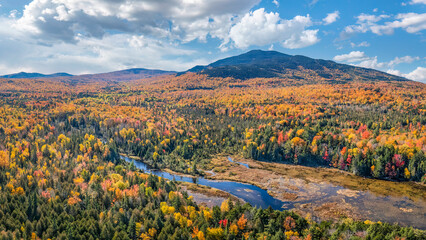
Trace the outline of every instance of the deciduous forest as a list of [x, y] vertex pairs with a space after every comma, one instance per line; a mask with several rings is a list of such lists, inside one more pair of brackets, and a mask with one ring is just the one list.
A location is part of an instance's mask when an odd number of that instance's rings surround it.
[[0, 239], [285, 239], [425, 239], [425, 231], [387, 223], [346, 219], [318, 222], [293, 212], [258, 208], [236, 201], [226, 200], [221, 205], [210, 208], [196, 203], [185, 191], [179, 191], [178, 182], [147, 174], [121, 159], [120, 154], [135, 155], [154, 168], [171, 170], [188, 175], [205, 175], [205, 170], [214, 156], [223, 153], [240, 155], [250, 159], [286, 164], [339, 169], [362, 177], [392, 181], [411, 181], [421, 185], [426, 183], [426, 87], [422, 83], [393, 81], [368, 81], [336, 82], [318, 76], [318, 82], [309, 70], [298, 72], [305, 75], [304, 79], [283, 77], [239, 79], [217, 77], [195, 73], [159, 76], [153, 78], [124, 82], [104, 82], [92, 81], [76, 83], [51, 79], [0, 79]]

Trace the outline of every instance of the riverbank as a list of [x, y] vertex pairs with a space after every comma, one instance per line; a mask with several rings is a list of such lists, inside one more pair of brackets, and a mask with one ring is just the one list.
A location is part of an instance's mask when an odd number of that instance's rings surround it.
[[180, 190], [185, 191], [191, 196], [193, 196], [193, 200], [198, 204], [208, 206], [208, 207], [219, 206], [221, 205], [223, 201], [229, 199], [234, 202], [238, 201], [242, 204], [246, 203], [244, 200], [240, 199], [229, 193], [210, 187], [191, 183], [183, 182], [179, 182], [179, 186]]
[[[199, 177], [188, 175], [184, 175], [168, 170], [153, 170], [141, 161], [135, 161], [136, 167], [146, 172], [172, 180], [189, 183], [199, 187], [192, 189], [193, 197], [197, 197], [197, 201], [203, 201], [207, 204], [217, 205], [225, 199], [213, 191], [211, 197], [206, 195], [204, 186], [218, 189], [243, 199], [253, 205], [264, 208], [270, 206], [274, 209], [283, 209], [292, 210], [306, 217], [311, 216], [315, 221], [328, 220], [334, 221], [344, 218], [351, 218], [357, 220], [363, 220], [379, 221], [399, 224], [403, 226], [411, 226], [421, 229], [426, 229], [426, 202], [424, 197], [425, 191], [420, 184], [402, 183], [362, 178], [334, 169], [305, 167], [301, 166], [261, 162], [242, 158], [238, 156], [229, 156], [236, 160], [230, 161], [226, 154], [214, 157], [207, 169], [201, 169], [209, 176]], [[128, 158], [122, 156], [126, 161], [139, 160], [136, 158]], [[181, 185], [187, 190], [189, 185]], [[239, 163], [249, 164], [243, 166]]]
[[238, 182], [234, 181], [212, 180], [199, 176], [196, 177], [191, 175], [182, 175], [178, 173], [168, 170], [151, 169], [148, 165], [134, 157], [128, 157], [124, 155], [121, 155], [121, 158], [127, 162], [134, 162], [134, 166], [139, 169], [144, 171], [146, 173], [150, 173], [163, 178], [170, 180], [174, 180], [178, 183], [183, 182], [194, 184], [201, 186], [207, 186], [212, 188], [217, 189], [239, 198], [249, 203], [254, 206], [265, 208], [271, 207], [276, 210], [283, 210], [283, 202], [273, 197], [264, 190], [256, 186], [248, 184]]
[[[375, 179], [360, 177], [345, 171], [338, 170], [333, 168], [311, 167], [296, 165], [291, 165], [279, 163], [263, 162], [244, 158], [240, 156], [230, 156], [235, 162], [230, 162], [227, 155], [222, 155], [212, 159], [211, 164], [208, 170], [215, 172], [214, 176], [210, 175], [208, 177], [212, 179], [221, 180], [227, 180], [243, 182], [255, 185], [268, 191], [271, 186], [263, 184], [260, 180], [263, 176], [268, 176], [268, 178], [284, 177], [303, 180], [307, 183], [322, 183], [324, 182], [337, 185], [356, 191], [369, 191], [375, 194], [386, 196], [397, 196], [395, 197], [405, 196], [413, 200], [426, 200], [426, 185], [412, 182], [398, 182]], [[248, 164], [250, 168], [242, 166], [236, 162]]]
[[[244, 182], [255, 185], [268, 191], [271, 196], [285, 202], [285, 208], [291, 209], [303, 215], [311, 215], [321, 220], [335, 220], [348, 217], [358, 220], [365, 220], [386, 221], [392, 223], [399, 223], [403, 225], [410, 225], [425, 229], [426, 225], [423, 221], [426, 215], [426, 187], [420, 184], [405, 182], [394, 182], [382, 180], [363, 178], [337, 169], [317, 168], [286, 164], [262, 162], [243, 158], [239, 156], [230, 156], [234, 162], [229, 161], [228, 156], [224, 155], [213, 158], [207, 170], [212, 171], [214, 175], [206, 176], [210, 179]], [[237, 162], [248, 164], [249, 168], [238, 163]]]

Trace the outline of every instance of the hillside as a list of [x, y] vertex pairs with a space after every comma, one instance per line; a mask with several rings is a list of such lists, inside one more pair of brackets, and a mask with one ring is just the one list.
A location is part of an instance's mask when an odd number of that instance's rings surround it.
[[[134, 69], [129, 69], [105, 73], [89, 74], [77, 75], [73, 75], [66, 73], [57, 73], [49, 75], [45, 75], [40, 73], [28, 73], [22, 72], [8, 75], [0, 76], [0, 78], [7, 79], [17, 80], [18, 79], [37, 79], [36, 81], [40, 83], [40, 81], [45, 82], [60, 82], [74, 86], [81, 85], [93, 84], [97, 83], [102, 84], [114, 84], [122, 82], [126, 82], [141, 79], [143, 79], [166, 75], [174, 74], [176, 72], [151, 69], [139, 68], [132, 68]], [[14, 83], [9, 80], [8, 83]], [[18, 84], [22, 81], [17, 81]]]
[[135, 68], [129, 69], [124, 70], [105, 73], [92, 74], [88, 74], [76, 76], [69, 78], [64, 78], [64, 80], [70, 80], [73, 82], [123, 82], [135, 80], [140, 79], [150, 78], [163, 75], [168, 75], [173, 74], [176, 72], [151, 69], [139, 68]]
[[300, 79], [315, 78], [322, 80], [337, 82], [362, 81], [407, 81], [407, 79], [371, 69], [364, 68], [338, 63], [328, 60], [314, 59], [304, 56], [297, 55], [293, 56], [274, 51], [254, 50], [243, 54], [219, 60], [206, 66], [196, 66], [186, 72], [195, 72], [201, 74], [205, 74], [211, 77], [219, 77], [223, 78], [230, 77], [237, 79], [266, 78], [275, 78]]
[[13, 74], [12, 74], [0, 76], [0, 78], [16, 79], [19, 78], [47, 78], [64, 77], [69, 77], [73, 76], [73, 75], [66, 73], [56, 73], [48, 75], [39, 73], [34, 73], [21, 72]]

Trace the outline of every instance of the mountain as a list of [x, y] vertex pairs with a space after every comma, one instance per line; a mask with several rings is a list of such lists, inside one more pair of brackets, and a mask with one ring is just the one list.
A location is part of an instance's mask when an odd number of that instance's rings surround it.
[[154, 77], [162, 75], [166, 75], [175, 74], [175, 72], [171, 71], [166, 71], [153, 69], [137, 68], [128, 69], [124, 70], [105, 73], [94, 74], [90, 74], [75, 76], [69, 79], [75, 80], [86, 81], [116, 81], [120, 82]]
[[278, 78], [301, 79], [312, 78], [344, 82], [356, 80], [365, 81], [408, 81], [407, 79], [397, 76], [389, 74], [376, 70], [358, 67], [344, 64], [340, 64], [330, 60], [314, 59], [305, 56], [297, 55], [292, 56], [275, 51], [252, 50], [252, 51], [239, 55], [219, 60], [206, 66], [196, 66], [186, 72], [194, 72], [207, 75], [211, 77], [223, 77], [221, 78], [231, 77], [243, 80], [254, 78]]
[[169, 71], [157, 70], [141, 68], [133, 68], [124, 70], [105, 73], [91, 74], [77, 75], [73, 75], [66, 73], [57, 73], [49, 75], [46, 75], [38, 73], [27, 73], [23, 72], [9, 75], [0, 76], [0, 78], [17, 79], [33, 79], [48, 78], [53, 81], [63, 82], [69, 84], [74, 85], [82, 83], [105, 82], [110, 83], [122, 82], [135, 80], [155, 77], [157, 76], [175, 74], [175, 72]]
[[43, 74], [39, 73], [32, 73], [21, 72], [13, 74], [12, 74], [0, 76], [0, 78], [8, 78], [12, 79], [21, 78], [46, 78], [63, 77], [68, 77], [73, 76], [73, 75], [66, 73], [56, 73], [48, 75]]
[[[285, 79], [287, 83], [296, 84], [335, 83], [344, 83], [354, 81], [408, 81], [407, 79], [376, 70], [338, 63], [329, 60], [315, 59], [299, 55], [289, 55], [274, 51], [253, 50], [240, 55], [222, 59], [205, 66], [196, 66], [184, 72], [178, 73], [177, 77], [190, 72], [211, 77], [222, 78], [231, 78], [240, 80], [244, 80], [258, 78], [270, 78]], [[81, 83], [102, 82], [113, 83], [144, 79], [165, 75], [173, 75], [177, 72], [139, 68], [133, 68], [124, 70], [105, 73], [79, 75], [75, 76], [65, 73], [58, 73], [47, 75], [36, 73], [27, 73], [23, 72], [4, 76], [0, 76], [0, 78], [47, 78], [75, 85]], [[200, 82], [194, 82], [193, 88], [197, 89]]]

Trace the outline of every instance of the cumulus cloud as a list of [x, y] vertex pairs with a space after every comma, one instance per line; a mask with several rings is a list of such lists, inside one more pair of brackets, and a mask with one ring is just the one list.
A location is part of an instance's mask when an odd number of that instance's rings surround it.
[[362, 14], [357, 17], [357, 24], [347, 26], [341, 34], [341, 38], [346, 38], [353, 34], [360, 33], [365, 33], [370, 31], [378, 35], [388, 35], [393, 34], [395, 29], [402, 29], [409, 33], [416, 33], [426, 29], [426, 13], [418, 14], [420, 13], [401, 13], [403, 14], [398, 14], [394, 17], [393, 21], [389, 21], [384, 23], [378, 23], [391, 17], [387, 15], [376, 15]]
[[54, 69], [75, 73], [105, 71], [129, 67], [152, 67], [173, 70], [183, 70], [195, 64], [209, 63], [201, 55], [185, 49], [184, 44], [195, 40], [205, 42], [210, 38], [217, 38], [221, 43], [221, 50], [234, 47], [245, 48], [254, 45], [268, 45], [279, 43], [288, 48], [298, 48], [312, 45], [319, 41], [316, 29], [307, 29], [313, 24], [309, 16], [297, 16], [290, 20], [281, 19], [277, 13], [267, 13], [264, 9], [248, 12], [262, 0], [163, 0], [159, 1], [142, 0], [32, 0], [27, 4], [22, 12], [15, 12], [9, 17], [0, 17], [0, 52], [9, 58], [0, 60], [0, 71], [8, 73], [17, 70], [49, 72]]
[[294, 49], [307, 47], [315, 44], [321, 40], [317, 37], [317, 35], [319, 30], [304, 30], [304, 31], [292, 35], [289, 39], [285, 40], [282, 44], [284, 48]]
[[361, 63], [355, 64], [358, 66], [366, 68], [379, 69], [379, 70], [382, 69], [388, 65], [388, 63], [382, 62], [378, 62], [378, 58], [376, 55], [375, 57], [369, 58], [360, 62]]
[[[76, 44], [83, 38], [93, 38], [100, 39], [115, 34], [122, 34], [157, 39], [165, 39], [177, 45], [195, 40], [206, 42], [209, 37], [219, 39], [222, 43], [220, 47], [223, 51], [231, 46], [245, 48], [251, 45], [268, 45], [278, 41], [288, 48], [298, 48], [312, 45], [319, 41], [316, 30], [305, 29], [313, 24], [309, 16], [297, 16], [289, 20], [281, 19], [277, 13], [266, 13], [264, 9], [259, 9], [253, 12], [247, 12], [258, 4], [260, 0], [166, 0], [159, 1], [145, 0], [137, 0], [133, 1], [121, 0], [32, 0], [24, 9], [21, 17], [17, 18], [12, 27], [18, 31], [25, 32], [41, 44], [50, 45], [64, 43]], [[274, 4], [279, 4], [278, 0], [274, 0]]]
[[389, 75], [390, 74], [398, 76], [402, 76], [402, 73], [398, 70], [393, 69], [389, 69], [386, 71]]
[[426, 68], [424, 67], [417, 67], [415, 70], [405, 75], [405, 77], [412, 80], [419, 81], [426, 83]]
[[330, 13], [323, 19], [324, 25], [328, 25], [337, 21], [337, 20], [340, 16], [338, 15], [340, 14], [339, 11], [334, 11], [336, 12]]
[[363, 52], [361, 51], [353, 51], [347, 54], [338, 55], [333, 58], [333, 60], [340, 62], [351, 63], [356, 63], [355, 65], [368, 68], [380, 69], [387, 68], [392, 68], [397, 65], [404, 63], [412, 63], [412, 62], [420, 60], [420, 58], [416, 56], [417, 57], [410, 56], [396, 57], [392, 60], [388, 62], [379, 62], [377, 56], [373, 57], [370, 57]]
[[348, 54], [344, 54], [335, 56], [333, 59], [333, 60], [341, 62], [346, 62], [350, 63], [353, 62], [357, 62], [364, 61], [370, 59], [364, 52], [358, 51], [353, 51]]
[[12, 27], [15, 20], [0, 18], [0, 51], [2, 55], [7, 57], [0, 58], [0, 75], [21, 71], [50, 73], [57, 72], [69, 72], [73, 74], [77, 74], [99, 72], [105, 72], [135, 67], [158, 68], [169, 70], [185, 70], [195, 65], [208, 63], [212, 59], [205, 59], [204, 56], [197, 55], [195, 51], [176, 46], [170, 42], [139, 35], [127, 34], [107, 34], [101, 39], [76, 35], [76, 43], [62, 42], [50, 45], [41, 45], [37, 39], [28, 38], [25, 32], [17, 31]]
[[387, 15], [374, 15], [366, 14], [362, 13], [361, 15], [357, 16], [357, 24], [353, 25], [346, 26], [344, 30], [343, 32], [342, 30], [341, 36], [342, 38], [346, 38], [354, 34], [359, 33], [365, 33], [370, 30], [370, 28], [383, 19], [390, 17]]
[[419, 57], [405, 56], [403, 57], [394, 57], [396, 58], [388, 63], [388, 64], [391, 68], [392, 67], [399, 64], [404, 63], [411, 63], [415, 61], [420, 60], [420, 58]]
[[398, 70], [395, 70], [391, 69], [387, 71], [387, 73], [395, 75], [404, 77], [408, 79], [421, 82], [426, 83], [426, 68], [424, 67], [417, 67], [416, 69], [411, 72], [406, 74], [402, 73]]
[[277, 42], [281, 42], [284, 47], [293, 49], [294, 48], [299, 48], [312, 45], [318, 42], [319, 40], [317, 36], [318, 30], [305, 29], [313, 24], [309, 15], [305, 16], [297, 16], [292, 19], [288, 20], [281, 19], [278, 13], [268, 13], [262, 8], [255, 11], [248, 13], [237, 23], [232, 27], [229, 34], [230, 40], [232, 40], [237, 48], [246, 48], [252, 45], [262, 46], [271, 44]]
[[234, 17], [247, 11], [257, 4], [261, 0], [201, 0], [197, 1], [187, 0], [168, 0], [160, 1], [140, 0], [136, 1], [118, 0], [113, 1], [109, 0], [34, 0], [25, 7], [22, 15], [15, 27], [27, 30], [33, 34], [42, 37], [69, 42], [74, 42], [77, 32], [87, 36], [100, 38], [109, 32], [114, 31], [159, 37], [166, 37], [186, 41], [197, 39], [205, 39], [207, 34], [211, 33], [216, 36], [221, 34], [220, 29], [230, 25]]
[[419, 61], [420, 57], [407, 56], [401, 57], [396, 57], [392, 60], [388, 62], [378, 62], [378, 56], [370, 57], [363, 52], [359, 51], [353, 51], [347, 54], [338, 55], [333, 58], [336, 61], [351, 64], [356, 66], [375, 69], [385, 71], [390, 74], [401, 76], [411, 80], [420, 81], [426, 82], [426, 68], [422, 67], [418, 67], [417, 69], [412, 72], [405, 74], [393, 68], [396, 66], [403, 63], [412, 63], [415, 61]]
[[426, 29], [426, 13], [421, 14], [415, 13], [408, 13], [404, 14], [399, 14], [394, 18], [398, 19], [392, 22], [388, 22], [383, 25], [375, 25], [371, 26], [371, 31], [376, 34], [380, 35], [385, 34], [393, 34], [394, 30], [395, 29], [399, 28], [403, 29], [409, 33], [415, 33]]

